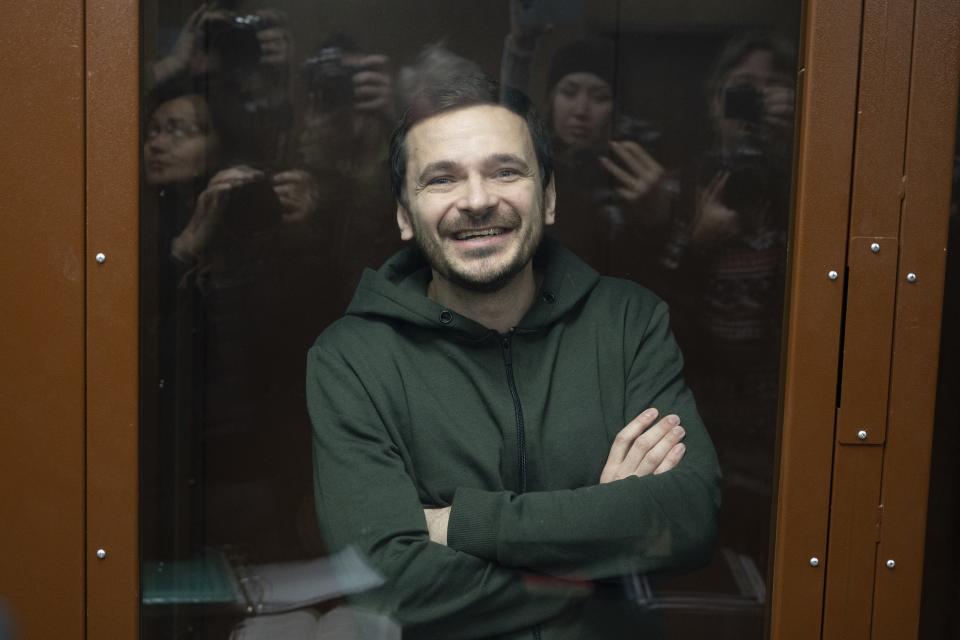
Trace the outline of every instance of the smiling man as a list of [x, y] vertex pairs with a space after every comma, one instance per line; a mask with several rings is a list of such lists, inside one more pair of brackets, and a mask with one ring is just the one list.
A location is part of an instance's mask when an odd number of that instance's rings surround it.
[[602, 277], [542, 232], [555, 221], [557, 208], [549, 143], [525, 96], [508, 92], [499, 102], [499, 87], [478, 79], [463, 79], [416, 101], [393, 136], [391, 158], [400, 236], [415, 243], [375, 271], [366, 271], [346, 316], [320, 335], [308, 358], [308, 403], [314, 426], [316, 497], [320, 525], [332, 550], [356, 545], [386, 577], [384, 586], [355, 599], [355, 604], [393, 615], [409, 638], [594, 638], [647, 637], [645, 613], [623, 595], [619, 576], [701, 563], [709, 554], [719, 502], [719, 474], [714, 451], [682, 377], [682, 360], [671, 335], [665, 304], [634, 283]]
[[502, 333], [514, 327], [531, 304], [536, 288], [531, 260], [542, 239], [544, 226], [554, 222], [555, 194], [552, 181], [545, 188], [526, 123], [520, 116], [500, 106], [483, 104], [442, 113], [411, 128], [405, 140], [407, 164], [398, 203], [397, 218], [402, 240], [414, 240], [433, 271], [426, 295], [440, 304]]

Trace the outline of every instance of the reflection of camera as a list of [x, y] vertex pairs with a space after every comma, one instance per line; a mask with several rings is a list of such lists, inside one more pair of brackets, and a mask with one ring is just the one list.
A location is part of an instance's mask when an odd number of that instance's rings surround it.
[[257, 65], [260, 59], [260, 44], [256, 33], [272, 25], [266, 18], [253, 14], [233, 15], [225, 21], [216, 20], [207, 23], [208, 35], [208, 41], [211, 49], [219, 53], [223, 62], [228, 63], [236, 68], [247, 68]]
[[306, 86], [316, 101], [321, 111], [327, 112], [349, 108], [353, 103], [353, 87], [352, 83], [353, 71], [343, 64], [343, 51], [340, 47], [332, 46], [321, 48], [316, 55], [307, 58], [301, 65], [302, 76]]
[[762, 122], [764, 112], [763, 96], [752, 84], [744, 83], [725, 89], [724, 94], [724, 118], [756, 123]]
[[625, 115], [621, 115], [617, 119], [613, 132], [612, 139], [618, 141], [633, 141], [639, 144], [646, 151], [655, 157], [658, 155], [659, 147], [662, 137], [662, 132], [655, 124], [647, 120], [640, 119]]
[[[662, 135], [661, 130], [652, 122], [630, 116], [620, 115], [616, 119], [612, 133], [611, 140], [620, 142], [629, 141], [637, 143], [649, 154], [655, 158], [659, 158]], [[600, 153], [625, 170], [631, 173], [634, 171], [616, 154], [606, 148], [602, 148]], [[607, 170], [603, 168], [597, 160], [600, 175], [605, 183], [609, 185], [611, 176]]]
[[233, 241], [264, 232], [279, 224], [282, 212], [280, 203], [273, 189], [271, 174], [266, 173], [260, 178], [240, 185], [230, 190], [223, 220], [223, 231], [227, 239]]

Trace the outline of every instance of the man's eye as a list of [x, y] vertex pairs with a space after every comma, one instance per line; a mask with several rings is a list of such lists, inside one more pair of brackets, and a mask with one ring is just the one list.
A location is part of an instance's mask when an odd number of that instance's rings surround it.
[[429, 179], [426, 184], [429, 185], [444, 185], [449, 184], [453, 182], [453, 178], [449, 176], [438, 176]]
[[503, 168], [496, 171], [496, 177], [502, 179], [509, 179], [514, 178], [520, 175], [519, 171], [515, 169], [509, 168]]

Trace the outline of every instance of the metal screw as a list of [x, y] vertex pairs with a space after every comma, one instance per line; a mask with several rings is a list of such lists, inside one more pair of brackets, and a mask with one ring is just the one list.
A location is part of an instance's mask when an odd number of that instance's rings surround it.
[[810, 566], [813, 567], [818, 567], [820, 562], [818, 557], [811, 557], [809, 561]]
[[107, 554], [106, 550], [101, 548], [96, 551], [96, 556], [97, 558], [102, 560], [106, 558]]
[[895, 560], [891, 559], [890, 559], [886, 561], [886, 567], [889, 569], [894, 569], [896, 565], [896, 564]]
[[868, 432], [865, 430], [859, 430], [857, 434], [857, 438], [862, 441], [862, 440], [866, 440], [868, 436]]
[[880, 249], [880, 244], [875, 242], [870, 245], [870, 248], [871, 252], [875, 253], [879, 253]]
[[915, 273], [911, 272], [907, 274], [906, 278], [907, 282], [911, 283], [915, 283], [916, 282], [918, 277]]
[[834, 270], [830, 270], [827, 275], [830, 280], [833, 281], [837, 280], [839, 276], [838, 272]]
[[106, 261], [106, 257], [104, 253], [97, 253], [95, 257], [96, 262], [100, 264], [102, 264]]

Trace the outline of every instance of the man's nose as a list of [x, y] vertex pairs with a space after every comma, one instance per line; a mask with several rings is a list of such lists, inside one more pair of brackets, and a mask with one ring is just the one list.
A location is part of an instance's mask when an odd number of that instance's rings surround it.
[[474, 175], [468, 178], [465, 185], [466, 192], [463, 195], [459, 207], [464, 212], [476, 215], [485, 213], [496, 206], [498, 199], [494, 191], [491, 190], [482, 176]]

